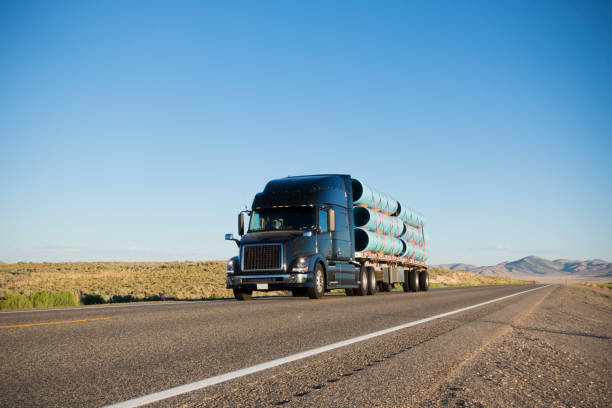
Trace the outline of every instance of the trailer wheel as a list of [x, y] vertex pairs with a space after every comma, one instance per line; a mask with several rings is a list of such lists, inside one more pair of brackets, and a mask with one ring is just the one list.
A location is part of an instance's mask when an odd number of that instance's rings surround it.
[[251, 289], [238, 289], [234, 288], [233, 291], [234, 295], [237, 300], [242, 301], [249, 300], [251, 297], [253, 290]]
[[391, 285], [389, 283], [385, 282], [383, 282], [382, 285], [382, 291], [385, 292], [391, 292]]
[[404, 292], [408, 292], [410, 291], [409, 282], [409, 272], [408, 270], [404, 270], [404, 280], [402, 283], [402, 288]]
[[376, 278], [376, 273], [374, 268], [372, 267], [368, 267], [367, 270], [368, 284], [367, 291], [367, 295], [375, 295], [378, 289]]
[[428, 271], [426, 270], [422, 270], [419, 274], [419, 286], [421, 291], [427, 291], [429, 288], [429, 280]]
[[354, 291], [353, 293], [354, 289], [352, 288], [346, 288], [345, 291], [346, 295], [349, 296], [354, 296]]
[[307, 294], [310, 299], [319, 299], [324, 296], [325, 288], [325, 280], [321, 264], [317, 264], [316, 268], [314, 272], [313, 283], [314, 283], [313, 287], [307, 288]]
[[368, 286], [368, 276], [367, 269], [366, 267], [362, 265], [360, 269], [359, 276], [359, 285], [358, 287], [353, 289], [353, 294], [356, 296], [363, 296], [367, 294]]
[[409, 279], [408, 284], [409, 282], [409, 288], [411, 292], [415, 292], [419, 291], [419, 275], [417, 271], [413, 270], [409, 271]]

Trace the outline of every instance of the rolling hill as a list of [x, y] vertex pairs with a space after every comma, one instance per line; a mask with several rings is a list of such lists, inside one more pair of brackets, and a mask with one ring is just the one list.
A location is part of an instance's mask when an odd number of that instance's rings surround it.
[[448, 264], [436, 265], [435, 267], [457, 270], [476, 273], [481, 275], [514, 277], [517, 278], [529, 278], [539, 280], [561, 279], [586, 280], [593, 278], [601, 279], [612, 278], [612, 263], [599, 259], [581, 261], [564, 259], [549, 260], [535, 256], [528, 256], [521, 259], [502, 263], [490, 266], [477, 266], [466, 264]]

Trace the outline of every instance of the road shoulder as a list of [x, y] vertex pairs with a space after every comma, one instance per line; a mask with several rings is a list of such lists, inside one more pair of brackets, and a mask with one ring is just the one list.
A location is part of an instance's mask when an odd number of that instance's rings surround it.
[[531, 311], [512, 323], [505, 333], [460, 367], [453, 376], [443, 383], [418, 405], [429, 406], [577, 406], [606, 407], [612, 406], [612, 393], [608, 385], [612, 383], [612, 300], [586, 288], [559, 286]]

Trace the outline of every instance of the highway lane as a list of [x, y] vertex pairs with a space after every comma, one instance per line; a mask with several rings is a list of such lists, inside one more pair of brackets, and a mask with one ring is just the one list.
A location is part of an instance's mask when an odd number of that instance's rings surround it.
[[[0, 329], [3, 369], [0, 374], [0, 406], [99, 406], [127, 400], [325, 345], [530, 289], [533, 285], [434, 289], [427, 293], [407, 294], [396, 292], [368, 297], [327, 296], [319, 301], [289, 297], [257, 298], [250, 302], [216, 301], [165, 303], [135, 306], [101, 307], [0, 314], [0, 326], [51, 323], [47, 325], [8, 327]], [[552, 287], [526, 294], [416, 327], [407, 329], [337, 351], [289, 364], [213, 387], [163, 401], [159, 405], [264, 405], [296, 401], [294, 389], [303, 383], [303, 378], [295, 379], [292, 371], [306, 363], [313, 383], [324, 373], [342, 371], [347, 361], [357, 366], [383, 358], [378, 365], [384, 367], [387, 355], [413, 349], [427, 339], [458, 331], [467, 323], [486, 315], [514, 308], [523, 309], [550, 291]], [[460, 341], [466, 351], [480, 344], [478, 336], [467, 335]], [[268, 384], [261, 379], [284, 379], [283, 386], [275, 385], [261, 389], [248, 384]], [[420, 346], [427, 354], [439, 354], [443, 361], [450, 359], [441, 350]], [[340, 392], [329, 397], [329, 403], [339, 404]], [[332, 386], [324, 390], [329, 394]]]

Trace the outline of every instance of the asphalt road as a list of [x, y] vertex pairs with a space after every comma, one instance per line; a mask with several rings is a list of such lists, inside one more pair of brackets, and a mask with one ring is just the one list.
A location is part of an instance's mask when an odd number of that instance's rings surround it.
[[[318, 301], [287, 297], [260, 297], [248, 302], [226, 300], [97, 306], [59, 310], [0, 313], [0, 406], [100, 406], [121, 402], [380, 330], [440, 314], [537, 287], [532, 285], [432, 289], [425, 293], [407, 294], [397, 291], [365, 297], [347, 297], [342, 294], [328, 295]], [[159, 406], [306, 406], [403, 405], [418, 401], [433, 387], [443, 381], [469, 357], [501, 333], [504, 323], [528, 311], [556, 287], [550, 286], [490, 304], [283, 365], [155, 403]]]

